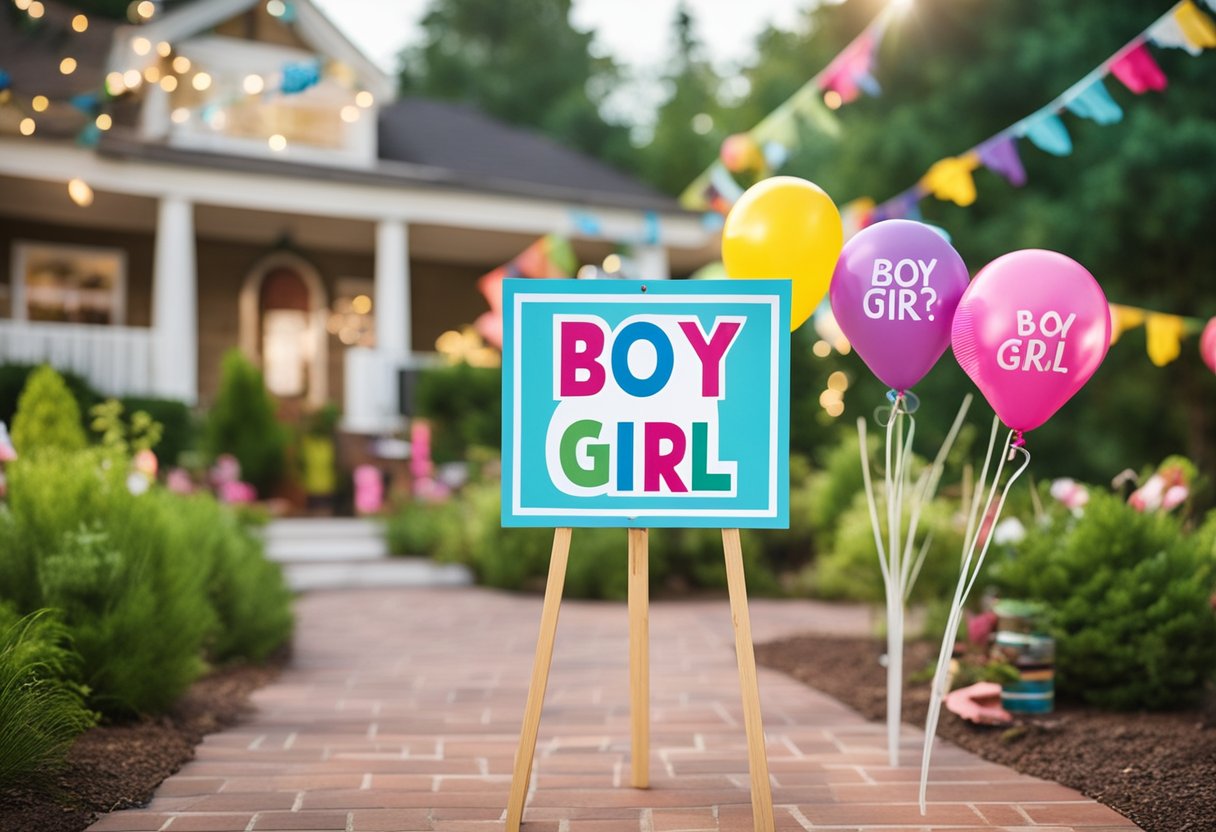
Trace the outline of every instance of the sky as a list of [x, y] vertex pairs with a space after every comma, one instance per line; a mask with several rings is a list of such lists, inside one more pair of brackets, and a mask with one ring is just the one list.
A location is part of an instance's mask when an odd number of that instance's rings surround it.
[[[678, 0], [574, 0], [572, 20], [578, 28], [596, 30], [600, 48], [641, 74], [659, 67], [667, 54], [673, 17]], [[793, 27], [806, 0], [688, 0], [700, 35], [714, 61], [722, 67], [740, 64], [750, 58], [754, 36], [772, 21], [785, 28]], [[395, 71], [397, 51], [420, 36], [418, 24], [430, 0], [315, 0], [339, 27], [386, 71]]]

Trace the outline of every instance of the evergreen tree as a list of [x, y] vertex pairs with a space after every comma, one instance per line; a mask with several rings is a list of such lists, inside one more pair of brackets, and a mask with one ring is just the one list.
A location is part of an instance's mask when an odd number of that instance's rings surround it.
[[50, 365], [43, 365], [31, 373], [19, 399], [13, 422], [12, 442], [20, 455], [49, 449], [68, 451], [79, 451], [87, 445], [81, 422], [81, 415], [78, 404], [61, 376]]

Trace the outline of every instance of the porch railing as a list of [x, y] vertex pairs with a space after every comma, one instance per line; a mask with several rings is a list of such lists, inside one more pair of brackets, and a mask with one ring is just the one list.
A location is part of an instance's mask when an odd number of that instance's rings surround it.
[[102, 394], [117, 396], [159, 396], [153, 381], [154, 332], [149, 328], [70, 324], [0, 320], [0, 363], [47, 363], [60, 370], [73, 372], [83, 377]]

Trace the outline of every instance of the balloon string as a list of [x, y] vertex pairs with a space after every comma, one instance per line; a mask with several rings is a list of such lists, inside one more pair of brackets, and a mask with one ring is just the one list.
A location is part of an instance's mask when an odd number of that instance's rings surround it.
[[[972, 563], [981, 529], [976, 529], [970, 523], [964, 545], [965, 554], [933, 678], [925, 732], [919, 791], [919, 806], [922, 816], [926, 814], [927, 779], [933, 744], [948, 676], [948, 666], [958, 629], [961, 623], [963, 604], [977, 580], [993, 538], [993, 529], [999, 518], [1011, 488], [1028, 467], [1031, 458], [1023, 443], [1015, 444], [1022, 437], [1021, 432], [1011, 431], [1007, 438], [989, 489], [983, 512], [984, 519], [991, 517], [987, 534], [978, 555]], [[990, 514], [1006, 460], [1012, 460], [1019, 452], [1024, 458], [1022, 464], [1012, 473], [1002, 489], [994, 512]], [[985, 483], [992, 447], [990, 442], [989, 452], [980, 481], [977, 485], [977, 501]]]

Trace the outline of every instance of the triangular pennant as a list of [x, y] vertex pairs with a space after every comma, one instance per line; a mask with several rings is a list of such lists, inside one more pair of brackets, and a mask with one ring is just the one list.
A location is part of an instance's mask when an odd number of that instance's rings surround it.
[[1159, 313], [1149, 313], [1145, 321], [1148, 356], [1154, 365], [1161, 367], [1175, 360], [1181, 353], [1180, 341], [1184, 333], [1184, 321], [1179, 316]]
[[1147, 33], [1150, 41], [1155, 45], [1162, 48], [1175, 48], [1184, 49], [1192, 55], [1200, 55], [1202, 48], [1188, 39], [1175, 15], [1169, 15], [1152, 26]]
[[1139, 326], [1144, 323], [1145, 313], [1143, 309], [1115, 304], [1110, 304], [1111, 324], [1112, 322], [1110, 345], [1115, 344], [1124, 332]]
[[1185, 0], [1175, 11], [1173, 17], [1188, 41], [1199, 48], [1216, 48], [1216, 25], [1190, 0]]
[[1142, 94], [1150, 90], [1161, 91], [1167, 87], [1167, 78], [1145, 45], [1142, 42], [1110, 65], [1110, 71], [1131, 91], [1136, 94]]
[[1026, 181], [1026, 174], [1016, 147], [1016, 139], [1008, 135], [999, 135], [979, 146], [977, 151], [984, 166], [1003, 177], [1013, 185], [1019, 187], [1024, 185]]
[[960, 157], [952, 157], [940, 160], [933, 165], [920, 181], [920, 186], [939, 199], [953, 202], [960, 206], [968, 206], [975, 202], [977, 193], [972, 173], [981, 161], [976, 153], [969, 153]]
[[1074, 98], [1066, 104], [1069, 110], [1080, 117], [1091, 119], [1099, 124], [1106, 125], [1116, 123], [1123, 119], [1123, 111], [1116, 101], [1112, 98], [1100, 77], [1086, 87]]
[[1031, 117], [1019, 125], [1018, 130], [1037, 147], [1045, 152], [1058, 156], [1068, 156], [1072, 151], [1072, 141], [1067, 129], [1059, 116], [1053, 113], [1041, 113]]

